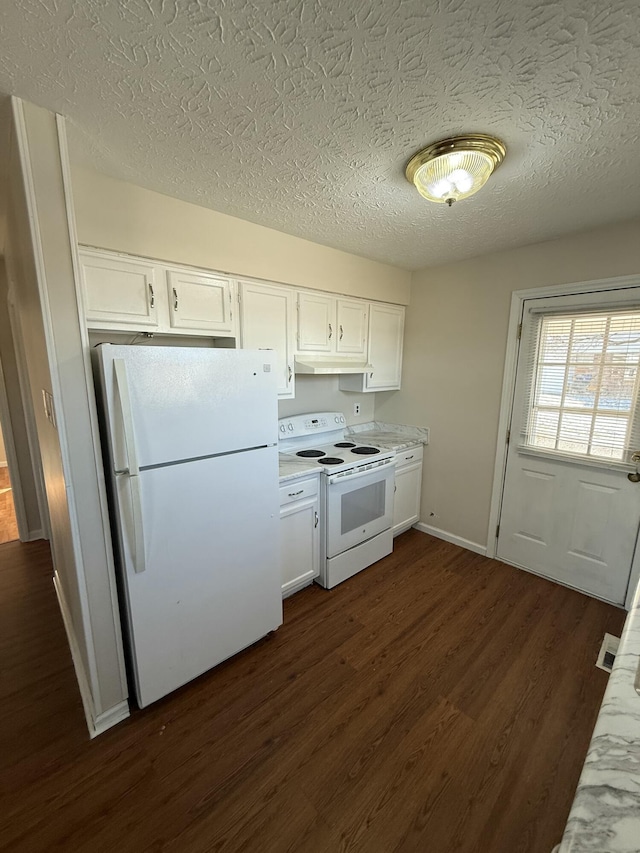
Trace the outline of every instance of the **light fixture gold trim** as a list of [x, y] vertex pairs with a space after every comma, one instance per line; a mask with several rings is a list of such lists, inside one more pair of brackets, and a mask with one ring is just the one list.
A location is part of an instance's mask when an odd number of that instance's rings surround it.
[[478, 153], [487, 158], [490, 167], [487, 175], [480, 181], [476, 187], [460, 195], [466, 197], [474, 193], [481, 188], [489, 177], [502, 163], [506, 154], [506, 147], [502, 141], [492, 136], [484, 134], [471, 134], [444, 139], [431, 144], [418, 152], [410, 159], [406, 167], [405, 174], [408, 181], [414, 184], [423, 197], [435, 202], [446, 202], [450, 206], [456, 197], [440, 198], [434, 197], [421, 189], [419, 183], [419, 172], [425, 166], [438, 158], [445, 158], [449, 155], [468, 153]]

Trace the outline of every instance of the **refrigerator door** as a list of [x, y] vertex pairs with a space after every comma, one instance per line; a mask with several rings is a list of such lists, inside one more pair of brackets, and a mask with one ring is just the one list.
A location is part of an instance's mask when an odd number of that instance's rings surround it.
[[[103, 344], [96, 348], [113, 468], [118, 471], [129, 467], [129, 457], [134, 448], [139, 468], [152, 466], [277, 443], [277, 406], [276, 379], [272, 364], [273, 353], [269, 351], [233, 350], [180, 347], [127, 346]], [[128, 420], [130, 427], [128, 441], [124, 431]]]
[[[282, 604], [279, 573], [279, 531], [277, 447], [268, 447], [142, 471], [136, 479], [124, 474], [116, 476], [115, 504], [119, 537], [121, 579], [127, 606], [128, 631], [137, 700], [142, 708], [172, 691], [261, 638], [282, 623]], [[132, 510], [131, 480], [139, 480], [146, 569], [136, 573], [133, 556], [136, 547]]]

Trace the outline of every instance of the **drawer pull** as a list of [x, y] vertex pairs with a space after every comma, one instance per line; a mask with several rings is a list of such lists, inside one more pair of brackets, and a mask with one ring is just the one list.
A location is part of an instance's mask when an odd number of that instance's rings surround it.
[[405, 457], [406, 459], [406, 461], [408, 461], [414, 458], [414, 456], [413, 454], [410, 456]]
[[300, 490], [292, 493], [288, 493], [288, 496], [293, 497], [299, 495], [303, 493], [304, 489], [302, 489]]

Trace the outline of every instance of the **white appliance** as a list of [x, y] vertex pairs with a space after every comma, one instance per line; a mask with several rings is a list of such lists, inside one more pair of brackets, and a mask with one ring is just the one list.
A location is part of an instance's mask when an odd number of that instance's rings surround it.
[[119, 578], [119, 591], [129, 649], [132, 679], [138, 704], [143, 708], [261, 638], [283, 622], [279, 570], [279, 516], [276, 382], [269, 352], [238, 350], [100, 344], [93, 352], [101, 415], [106, 468], [111, 488], [111, 510]]
[[280, 419], [279, 426], [280, 452], [316, 461], [322, 472], [321, 489], [323, 528], [321, 538], [321, 567], [318, 582], [327, 589], [333, 587], [392, 552], [393, 546], [392, 528], [395, 469], [395, 452], [357, 443], [357, 436], [345, 437], [346, 420], [341, 412], [323, 412], [298, 415]]

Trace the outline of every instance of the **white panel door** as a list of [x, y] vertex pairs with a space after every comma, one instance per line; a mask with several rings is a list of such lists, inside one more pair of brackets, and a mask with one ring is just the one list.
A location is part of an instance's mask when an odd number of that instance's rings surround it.
[[277, 628], [282, 622], [280, 567], [280, 536], [278, 508], [277, 448], [273, 447], [147, 470], [139, 474], [144, 535], [145, 569], [136, 573], [132, 557], [133, 531], [129, 479], [125, 474], [117, 476], [117, 499], [120, 528], [121, 567], [126, 598], [129, 635], [133, 653], [137, 698], [142, 707], [169, 693]]
[[336, 298], [319, 293], [302, 292], [298, 293], [298, 351], [331, 352], [335, 350], [336, 325], [335, 318]]
[[343, 354], [351, 354], [365, 356], [367, 345], [367, 335], [368, 303], [356, 300], [337, 299], [337, 328], [336, 351]]
[[278, 394], [279, 398], [293, 398], [295, 388], [295, 377], [293, 369], [295, 292], [291, 289], [248, 282], [240, 282], [240, 303], [242, 338], [242, 348], [257, 349], [272, 349], [275, 357], [274, 369], [276, 373]]
[[189, 331], [201, 331], [223, 335], [234, 335], [233, 299], [232, 286], [230, 279], [201, 273], [167, 271], [167, 278], [170, 307], [170, 324], [173, 329]]
[[[549, 449], [532, 447], [523, 437], [527, 431], [527, 401], [532, 380], [527, 365], [538, 334], [534, 329], [535, 316], [525, 309], [502, 503], [497, 550], [498, 558], [613, 603], [622, 604], [625, 599], [640, 521], [640, 485], [628, 480], [629, 466], [614, 459], [607, 461], [550, 449], [550, 431], [543, 432], [541, 443], [549, 441]], [[585, 366], [574, 356], [563, 356], [563, 362], [537, 367], [536, 394], [544, 394], [546, 406], [555, 406], [554, 393], [569, 425], [587, 417], [590, 382]], [[577, 311], [597, 308], [595, 297], [561, 297], [544, 301], [550, 310], [562, 311], [573, 302]], [[566, 378], [556, 389], [552, 387], [552, 376], [569, 376], [571, 368], [586, 388], [576, 393], [575, 409], [567, 405]], [[606, 363], [595, 336], [589, 345], [596, 351], [594, 364]], [[617, 408], [612, 416], [606, 411], [595, 415], [592, 423], [621, 415]], [[545, 429], [558, 418], [552, 411], [546, 413]], [[596, 298], [610, 305], [615, 296], [598, 294]], [[637, 406], [637, 390], [628, 396], [633, 406]], [[636, 369], [629, 363], [622, 366], [635, 377]], [[584, 309], [575, 300], [586, 299]], [[614, 344], [612, 359], [619, 358]], [[611, 405], [605, 398], [601, 406]]]

